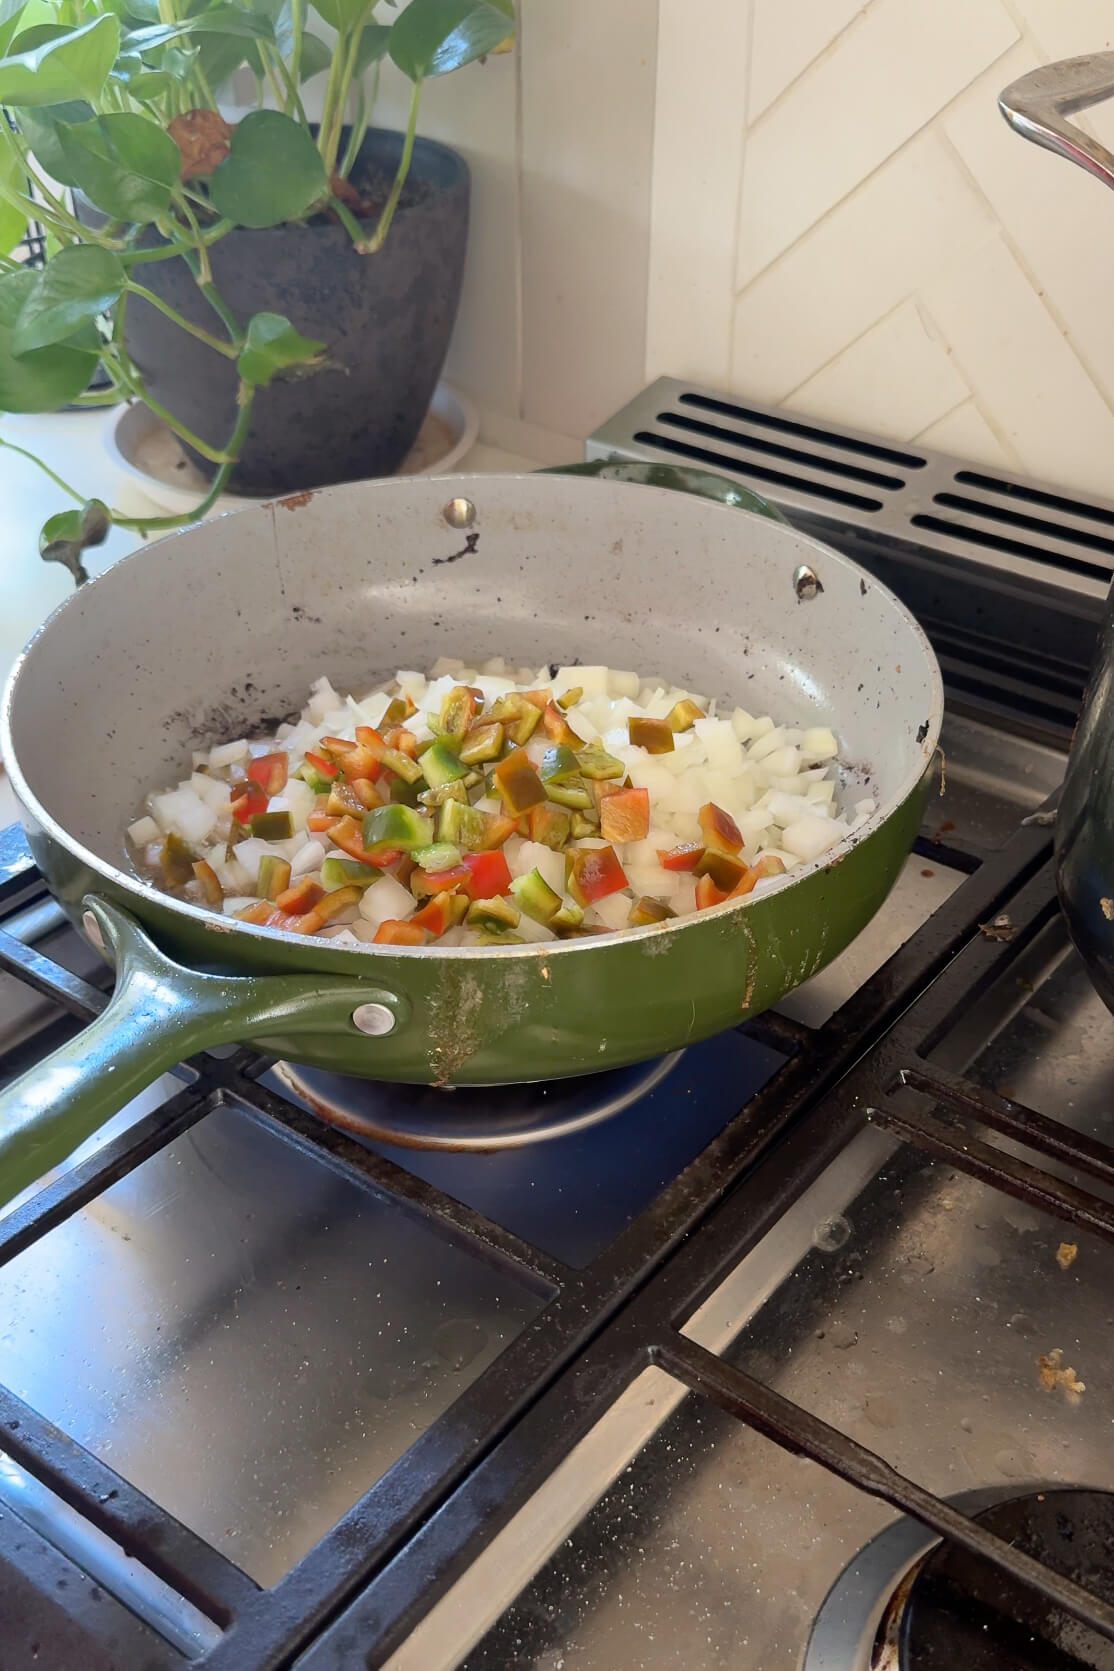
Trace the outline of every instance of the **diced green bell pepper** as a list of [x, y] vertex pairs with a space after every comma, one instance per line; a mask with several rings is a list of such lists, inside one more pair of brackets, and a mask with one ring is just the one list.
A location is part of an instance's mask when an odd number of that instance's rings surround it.
[[321, 869], [321, 882], [326, 891], [333, 891], [342, 887], [354, 885], [364, 887], [379, 879], [383, 872], [378, 869], [351, 859], [343, 859], [335, 855], [329, 855], [323, 862]]
[[537, 922], [547, 926], [562, 908], [561, 896], [550, 887], [536, 867], [527, 874], [516, 878], [511, 883], [511, 891], [522, 913]]
[[513, 905], [504, 899], [497, 897], [474, 901], [469, 909], [465, 920], [468, 926], [500, 934], [504, 931], [516, 927], [520, 920], [520, 911]]
[[250, 821], [251, 833], [253, 837], [269, 841], [279, 841], [291, 838], [294, 833], [291, 812], [285, 811], [270, 811], [254, 815]]
[[421, 770], [430, 789], [436, 789], [448, 783], [467, 776], [467, 767], [458, 756], [447, 739], [438, 738], [421, 755]]
[[362, 836], [364, 848], [372, 854], [397, 850], [412, 852], [415, 848], [431, 846], [433, 841], [433, 822], [412, 807], [395, 803], [371, 809], [364, 818]]

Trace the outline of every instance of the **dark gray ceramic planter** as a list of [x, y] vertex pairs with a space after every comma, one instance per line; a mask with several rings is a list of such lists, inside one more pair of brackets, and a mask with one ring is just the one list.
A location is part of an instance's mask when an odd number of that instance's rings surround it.
[[[230, 486], [234, 492], [265, 496], [394, 472], [417, 436], [442, 368], [459, 301], [469, 214], [469, 172], [464, 159], [443, 144], [417, 139], [408, 185], [382, 251], [358, 256], [345, 229], [330, 222], [231, 232], [212, 248], [214, 283], [242, 322], [261, 310], [283, 314], [304, 336], [325, 341], [331, 368], [259, 391], [251, 428]], [[151, 305], [132, 297], [127, 310], [126, 342], [153, 395], [187, 427], [216, 448], [225, 445], [235, 423], [235, 365], [177, 328]], [[181, 258], [143, 266], [142, 282], [184, 315], [209, 329], [220, 329]], [[396, 131], [371, 130], [362, 148], [360, 162], [390, 180], [397, 165], [403, 137]], [[211, 476], [214, 466], [191, 453], [199, 467]]]

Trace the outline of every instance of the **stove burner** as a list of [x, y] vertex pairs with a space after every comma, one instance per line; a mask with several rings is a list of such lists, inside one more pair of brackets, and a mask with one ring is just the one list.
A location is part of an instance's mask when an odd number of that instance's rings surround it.
[[[1101, 1638], [1057, 1607], [968, 1552], [944, 1542], [925, 1559], [911, 1588], [901, 1622], [899, 1663], [902, 1671], [953, 1671], [958, 1665], [983, 1671], [1114, 1671], [1114, 1643]], [[1018, 1497], [987, 1509], [976, 1517], [987, 1529], [1108, 1601], [1114, 1601], [1114, 1493], [1077, 1489], [1061, 1489]]]
[[487, 1151], [520, 1147], [580, 1132], [625, 1110], [660, 1084], [681, 1058], [680, 1050], [653, 1061], [603, 1073], [545, 1082], [450, 1089], [357, 1079], [284, 1062], [276, 1063], [274, 1071], [286, 1087], [323, 1119], [359, 1136], [411, 1148], [453, 1151]]

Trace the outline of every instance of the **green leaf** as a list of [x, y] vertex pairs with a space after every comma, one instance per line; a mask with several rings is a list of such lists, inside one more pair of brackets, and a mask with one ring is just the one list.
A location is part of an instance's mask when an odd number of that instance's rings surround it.
[[[8, 255], [24, 236], [27, 224], [26, 216], [23, 211], [0, 199], [0, 254]], [[28, 185], [20, 157], [13, 144], [8, 143], [0, 147], [0, 182], [9, 189], [26, 194]]]
[[24, 53], [12, 54], [0, 60], [0, 103], [18, 107], [50, 105], [71, 99], [95, 99], [102, 89], [119, 47], [119, 22], [113, 15], [105, 14], [82, 27]]
[[0, 57], [12, 51], [12, 43], [21, 30], [38, 23], [52, 22], [55, 16], [55, 8], [44, 0], [0, 0]]
[[358, 77], [372, 64], [384, 58], [388, 50], [392, 31], [390, 26], [370, 23], [363, 30], [357, 50], [355, 69], [355, 73]]
[[23, 29], [12, 39], [9, 50], [14, 55], [33, 50], [37, 47], [71, 33], [67, 26], [51, 22], [42, 22]]
[[309, 31], [303, 35], [300, 69], [300, 80], [305, 81], [329, 69], [332, 63], [333, 51], [317, 36]]
[[36, 275], [16, 321], [13, 338], [13, 352], [22, 355], [46, 346], [61, 343], [82, 325], [89, 324], [113, 306], [123, 290], [126, 278], [125, 271], [115, 254], [96, 245], [77, 244], [65, 247]]
[[13, 328], [24, 304], [36, 284], [36, 276], [29, 269], [0, 276], [0, 411], [32, 413], [53, 411], [67, 405], [86, 389], [95, 371], [98, 355], [96, 350], [64, 343], [16, 357], [12, 348]]
[[120, 112], [72, 127], [62, 125], [58, 131], [63, 153], [76, 184], [94, 204], [113, 219], [139, 223], [154, 220], [169, 209], [171, 189], [177, 184], [181, 159], [175, 142], [159, 124], [138, 114]]
[[366, 0], [312, 0], [315, 9], [327, 23], [339, 31], [350, 31], [358, 25], [369, 9]]
[[91, 105], [83, 101], [70, 101], [65, 103], [33, 109], [25, 108], [18, 113], [18, 126], [32, 153], [48, 176], [64, 186], [74, 187], [77, 183], [70, 173], [63, 150], [58, 128], [63, 124], [71, 126], [88, 121], [95, 115]]
[[245, 227], [262, 228], [301, 217], [324, 195], [327, 185], [323, 162], [309, 133], [295, 120], [277, 111], [257, 110], [245, 117], [233, 130], [228, 157], [217, 166], [209, 182], [209, 195], [216, 212]]
[[198, 16], [170, 24], [146, 27], [131, 31], [124, 38], [124, 50], [145, 54], [190, 36], [218, 35], [254, 39], [273, 39], [273, 27], [269, 19], [228, 6], [217, 6]]
[[[198, 37], [196, 45], [200, 65], [211, 87], [218, 92], [244, 62], [257, 58], [258, 49], [254, 41], [241, 37], [213, 34]], [[262, 73], [260, 64], [257, 69]]]
[[494, 0], [412, 0], [391, 26], [389, 52], [396, 66], [413, 81], [451, 72], [490, 52], [513, 32], [513, 14]]
[[39, 538], [39, 553], [42, 560], [62, 562], [70, 571], [77, 586], [90, 579], [80, 556], [87, 547], [102, 545], [112, 525], [111, 513], [103, 501], [93, 499], [84, 503], [79, 510], [69, 510], [52, 516], [42, 527]]
[[282, 316], [271, 313], [261, 313], [253, 316], [248, 325], [243, 349], [237, 361], [239, 373], [246, 382], [256, 385], [268, 385], [277, 374], [296, 366], [311, 367], [317, 363], [325, 347], [323, 343], [305, 338]]

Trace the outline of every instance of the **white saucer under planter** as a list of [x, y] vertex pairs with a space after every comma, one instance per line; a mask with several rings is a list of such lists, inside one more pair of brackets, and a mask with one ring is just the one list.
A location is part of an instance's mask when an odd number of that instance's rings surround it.
[[[113, 464], [132, 479], [155, 505], [170, 512], [187, 512], [195, 508], [207, 491], [208, 483], [187, 456], [170, 429], [139, 402], [120, 408], [104, 429], [105, 447]], [[450, 472], [477, 441], [478, 415], [474, 406], [446, 383], [438, 384], [417, 440], [398, 471], [399, 476]], [[227, 493], [219, 498], [210, 515], [239, 509], [260, 501]], [[288, 492], [298, 492], [298, 483], [291, 481]]]

